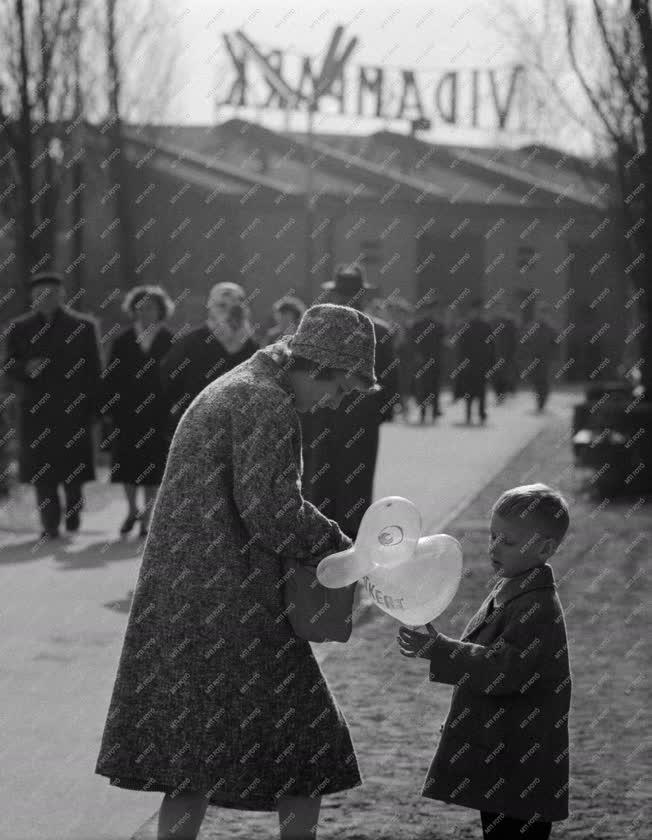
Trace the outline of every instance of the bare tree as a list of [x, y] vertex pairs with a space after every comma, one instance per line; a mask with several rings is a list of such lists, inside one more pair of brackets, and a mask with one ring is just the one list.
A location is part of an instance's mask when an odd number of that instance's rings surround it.
[[[121, 187], [115, 193], [116, 212], [120, 220], [121, 282], [128, 287], [134, 280], [132, 221], [129, 214], [128, 165], [124, 155], [125, 120], [164, 116], [178, 52], [167, 11], [153, 0], [136, 5], [123, 0], [1, 0], [3, 14], [0, 18], [0, 213], [13, 228], [16, 240], [16, 274], [23, 284], [23, 304], [29, 304], [25, 280], [38, 269], [56, 265], [62, 256], [57, 235], [60, 230], [60, 193], [64, 178], [72, 179], [73, 249], [78, 258], [84, 250], [84, 135], [94, 123], [119, 153], [111, 157], [111, 178]], [[82, 284], [83, 261], [73, 259], [75, 285], [78, 290]], [[70, 167], [63, 165], [64, 154], [70, 158]], [[106, 56], [104, 65], [96, 56]]]
[[[526, 18], [514, 3], [504, 2], [504, 33], [521, 41], [523, 49], [522, 58], [532, 70], [538, 96], [546, 104], [539, 113], [553, 133], [558, 132], [562, 121], [591, 139], [594, 154], [607, 156], [614, 173], [615, 191], [611, 199], [619, 224], [626, 276], [629, 280], [632, 297], [636, 299], [638, 323], [634, 325], [641, 353], [643, 381], [647, 400], [652, 400], [652, 280], [649, 267], [652, 250], [650, 223], [652, 216], [652, 117], [650, 98], [650, 81], [652, 77], [652, 20], [649, 0], [593, 0], [588, 4], [570, 0], [541, 0], [537, 15]], [[539, 125], [544, 135], [546, 126]]]
[[[22, 279], [56, 260], [56, 208], [61, 181], [60, 160], [60, 139], [57, 135], [57, 128], [64, 114], [68, 97], [68, 81], [65, 44], [73, 22], [73, 0], [36, 1], [15, 0], [11, 14], [7, 14], [0, 23], [0, 121], [2, 128], [0, 139], [1, 158], [0, 177], [3, 216], [15, 219], [18, 273]], [[22, 291], [26, 303], [26, 291]]]
[[[166, 12], [153, 0], [137, 14], [136, 10], [128, 0], [104, 0], [104, 20], [100, 30], [103, 36], [107, 62], [106, 85], [106, 119], [101, 130], [107, 132], [111, 143], [110, 176], [117, 189], [115, 193], [116, 215], [119, 221], [120, 285], [127, 290], [134, 282], [136, 277], [134, 245], [134, 222], [129, 193], [129, 178], [130, 166], [125, 155], [126, 137], [125, 126], [128, 120], [143, 119], [154, 116], [162, 116], [165, 112], [176, 63], [177, 52]], [[147, 84], [143, 86], [142, 79], [147, 78]]]

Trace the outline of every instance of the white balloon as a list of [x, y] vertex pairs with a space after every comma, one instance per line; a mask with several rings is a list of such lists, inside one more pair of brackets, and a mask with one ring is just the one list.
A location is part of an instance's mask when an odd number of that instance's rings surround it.
[[385, 612], [403, 623], [410, 625], [423, 625], [435, 619], [446, 609], [456, 594], [462, 575], [463, 555], [460, 542], [445, 533], [421, 537], [421, 517], [415, 505], [407, 499], [394, 496], [381, 499], [370, 506], [363, 517], [355, 544], [351, 549], [325, 557], [317, 567], [317, 578], [326, 588], [339, 588], [360, 580], [376, 604]]

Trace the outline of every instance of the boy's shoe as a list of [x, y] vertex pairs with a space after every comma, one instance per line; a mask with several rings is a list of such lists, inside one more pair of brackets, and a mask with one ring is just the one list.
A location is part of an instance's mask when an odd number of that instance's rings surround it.
[[58, 529], [46, 529], [41, 532], [40, 538], [46, 540], [55, 540], [60, 538], [60, 534]]

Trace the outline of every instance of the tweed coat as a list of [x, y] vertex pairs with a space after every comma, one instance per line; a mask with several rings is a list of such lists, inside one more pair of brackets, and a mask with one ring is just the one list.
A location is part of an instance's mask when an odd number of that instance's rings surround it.
[[[7, 339], [7, 358], [4, 371], [16, 387], [19, 399], [19, 481], [26, 483], [88, 482], [95, 480], [94, 449], [92, 430], [94, 418], [99, 415], [102, 357], [96, 319], [64, 306], [58, 306], [50, 322], [38, 311], [25, 314], [14, 321]], [[33, 379], [26, 374], [26, 362], [38, 358], [45, 360], [39, 372]]]
[[[438, 633], [431, 651], [430, 681], [456, 685], [440, 741], [422, 789], [422, 796], [484, 811], [504, 814], [527, 821], [537, 813], [539, 820], [558, 821], [568, 817], [569, 761], [568, 719], [571, 695], [571, 680], [564, 615], [556, 590], [551, 566], [546, 564], [499, 583], [468, 624], [459, 642]], [[494, 592], [496, 609], [487, 618], [487, 609]]]
[[168, 792], [177, 788], [204, 791], [212, 804], [244, 810], [275, 811], [279, 796], [329, 794], [362, 784], [348, 725], [307, 642], [294, 634], [283, 604], [281, 557], [314, 563], [326, 555], [352, 545], [336, 524], [303, 499], [301, 492], [301, 435], [292, 392], [283, 365], [288, 346], [283, 341], [265, 348], [206, 387], [189, 405], [174, 434], [163, 479], [153, 511], [96, 768], [117, 787]]

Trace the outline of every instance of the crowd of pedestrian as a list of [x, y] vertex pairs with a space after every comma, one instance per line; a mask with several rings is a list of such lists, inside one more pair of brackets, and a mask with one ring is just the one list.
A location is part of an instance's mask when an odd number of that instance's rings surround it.
[[[125, 294], [121, 309], [129, 323], [117, 331], [104, 360], [97, 319], [66, 306], [63, 276], [52, 272], [35, 275], [30, 282], [32, 309], [7, 328], [5, 374], [16, 397], [19, 481], [33, 485], [45, 541], [58, 539], [62, 521], [68, 533], [80, 530], [84, 483], [95, 479], [97, 444], [110, 457], [110, 481], [123, 487], [127, 511], [119, 533], [125, 537], [137, 525], [146, 542], [95, 772], [119, 788], [164, 792], [157, 825], [160, 840], [196, 840], [208, 805], [278, 812], [283, 840], [314, 838], [323, 796], [363, 784], [348, 726], [322, 674], [306, 637], [292, 623], [292, 611], [307, 611], [306, 592], [287, 605], [283, 569], [311, 571], [323, 556], [351, 550], [372, 497], [381, 424], [399, 420], [435, 423], [444, 413], [443, 390], [464, 401], [468, 425], [476, 405], [480, 424], [486, 424], [488, 387], [500, 403], [529, 380], [540, 411], [545, 409], [558, 333], [542, 307], [532, 322], [523, 326], [506, 307], [493, 308], [477, 297], [461, 312], [433, 297], [412, 306], [401, 298], [381, 299], [359, 264], [341, 265], [321, 289], [326, 302], [308, 307], [294, 295], [283, 296], [273, 307], [273, 323], [259, 342], [244, 288], [222, 281], [208, 291], [204, 323], [175, 332], [170, 324], [176, 305], [162, 286], [138, 285]], [[570, 680], [563, 616], [549, 563], [568, 528], [567, 504], [553, 488], [537, 484], [508, 490], [498, 501], [491, 519], [490, 563], [502, 578], [458, 641], [431, 629], [429, 637], [402, 626], [397, 639], [402, 655], [430, 659], [430, 681], [457, 685], [447, 723], [421, 794], [480, 810], [484, 838], [526, 836], [546, 840], [554, 822], [568, 815], [568, 731]], [[513, 722], [539, 711], [549, 746], [516, 775], [511, 769], [523, 749]], [[500, 758], [492, 768], [479, 768], [476, 750], [459, 763], [461, 732], [474, 736], [487, 715], [492, 722], [506, 716], [487, 736]], [[13, 432], [4, 410], [0, 427], [2, 477], [7, 478], [5, 443]], [[457, 711], [465, 702], [474, 712], [459, 730]], [[540, 678], [549, 688], [519, 697]], [[540, 641], [541, 615], [552, 630]], [[525, 618], [512, 602], [524, 597]], [[487, 785], [500, 792], [486, 804]]]
[[[34, 486], [44, 539], [58, 538], [61, 524], [71, 533], [80, 527], [84, 483], [96, 479], [94, 424], [100, 429], [98, 448], [110, 455], [110, 481], [123, 487], [127, 510], [119, 534], [128, 535], [137, 524], [140, 536], [145, 538], [174, 430], [188, 405], [210, 383], [251, 357], [258, 349], [295, 333], [307, 307], [294, 293], [283, 296], [273, 305], [270, 327], [260, 336], [254, 327], [245, 289], [234, 283], [220, 282], [208, 291], [205, 323], [175, 334], [169, 323], [176, 306], [162, 286], [144, 285], [130, 289], [121, 306], [129, 322], [113, 339], [105, 361], [100, 344], [98, 320], [66, 306], [63, 276], [47, 271], [30, 279], [32, 311], [16, 319], [6, 331], [7, 358], [4, 367], [8, 387], [18, 398], [12, 414], [18, 433], [18, 480]], [[371, 499], [381, 424], [394, 421], [433, 423], [444, 414], [442, 392], [449, 388], [454, 402], [463, 398], [469, 425], [475, 404], [480, 423], [487, 422], [487, 390], [492, 387], [498, 404], [528, 381], [535, 391], [537, 409], [543, 411], [547, 402], [558, 335], [548, 311], [540, 306], [532, 323], [524, 324], [508, 306], [475, 299], [463, 310], [430, 296], [414, 305], [396, 295], [382, 299], [360, 265], [339, 266], [332, 280], [322, 284], [322, 297], [332, 303], [349, 306], [370, 316], [376, 333], [376, 373], [383, 389], [373, 394], [347, 396], [334, 418], [324, 406], [302, 417], [303, 490], [306, 496], [353, 537]], [[9, 449], [12, 439], [7, 393], [0, 409], [0, 494], [9, 493]]]

